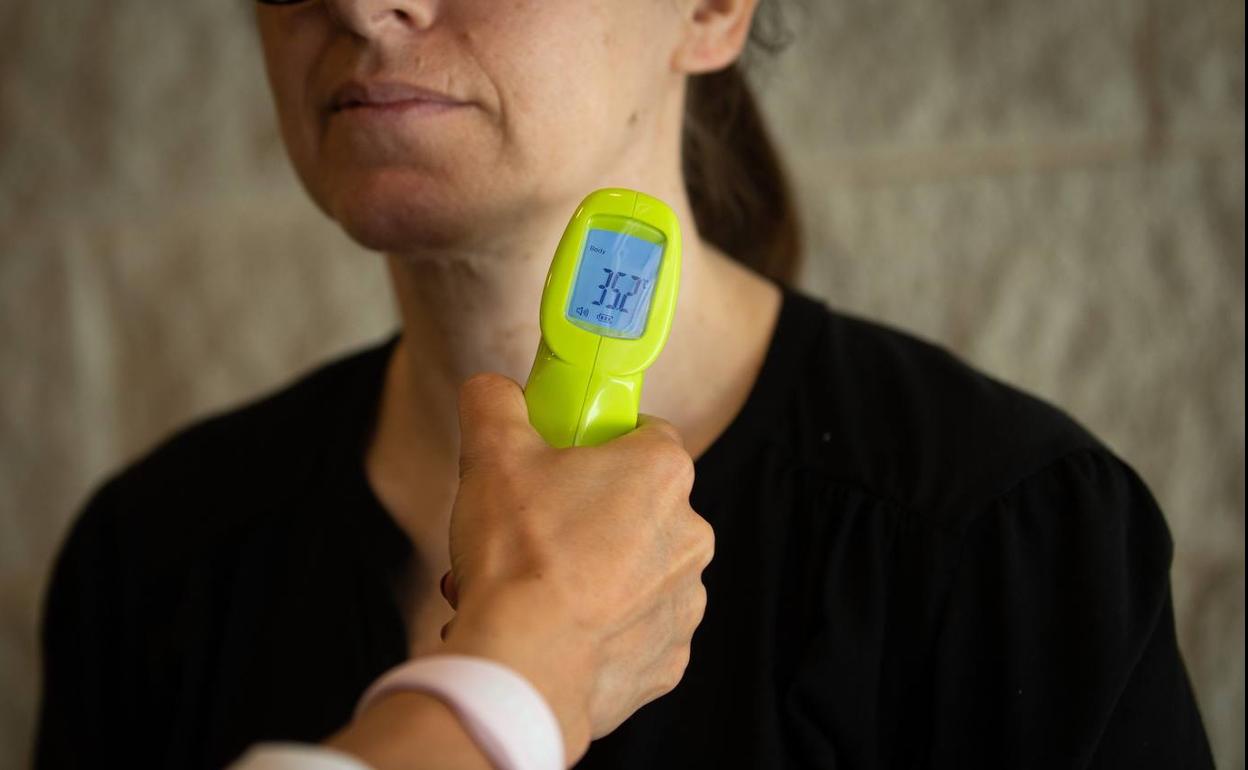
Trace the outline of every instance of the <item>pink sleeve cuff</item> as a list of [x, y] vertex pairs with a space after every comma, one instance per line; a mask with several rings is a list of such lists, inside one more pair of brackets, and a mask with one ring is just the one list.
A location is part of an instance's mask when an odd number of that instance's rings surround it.
[[368, 706], [385, 695], [398, 691], [421, 691], [437, 697], [448, 705], [492, 764], [500, 770], [566, 770], [561, 728], [548, 703], [529, 681], [511, 669], [488, 659], [459, 655], [434, 655], [411, 660], [388, 671], [372, 684], [361, 698], [355, 712], [357, 717]]

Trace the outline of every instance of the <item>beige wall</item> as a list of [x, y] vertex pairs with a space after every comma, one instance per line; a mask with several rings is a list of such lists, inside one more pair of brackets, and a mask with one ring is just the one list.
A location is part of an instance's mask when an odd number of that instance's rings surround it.
[[[1182, 644], [1222, 768], [1244, 767], [1244, 4], [1233, 0], [902, 0], [887, 2], [809, 0], [793, 47], [760, 76], [767, 108], [793, 168], [809, 228], [812, 256], [803, 285], [841, 308], [885, 320], [947, 344], [984, 369], [1062, 404], [1137, 466], [1162, 501], [1177, 542], [1174, 577]], [[187, 419], [259, 392], [330, 355], [376, 338], [394, 322], [381, 261], [360, 251], [318, 215], [297, 187], [277, 141], [245, 0], [183, 0], [178, 3], [0, 0], [0, 661], [0, 767], [24, 764], [37, 685], [35, 623], [49, 559], [78, 505], [102, 476]]]

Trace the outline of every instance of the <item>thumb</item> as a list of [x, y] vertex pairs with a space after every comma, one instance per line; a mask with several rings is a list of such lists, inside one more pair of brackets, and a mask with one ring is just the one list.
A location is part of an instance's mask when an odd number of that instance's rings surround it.
[[501, 374], [481, 373], [472, 376], [461, 385], [459, 392], [460, 452], [460, 474], [462, 479], [469, 466], [501, 453], [520, 450], [540, 441], [540, 437], [529, 423], [528, 412], [523, 392], [517, 383]]

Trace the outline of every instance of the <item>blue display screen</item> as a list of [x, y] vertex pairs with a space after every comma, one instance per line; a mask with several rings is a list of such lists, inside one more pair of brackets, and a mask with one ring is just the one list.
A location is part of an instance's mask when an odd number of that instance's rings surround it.
[[604, 229], [589, 229], [573, 286], [571, 299], [567, 311], [567, 318], [578, 325], [607, 336], [636, 339], [644, 332], [650, 302], [664, 246], [635, 236]]

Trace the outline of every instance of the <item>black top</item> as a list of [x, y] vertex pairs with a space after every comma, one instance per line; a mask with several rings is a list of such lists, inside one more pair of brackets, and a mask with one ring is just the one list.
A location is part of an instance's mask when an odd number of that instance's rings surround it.
[[[704, 575], [709, 601], [682, 684], [592, 745], [580, 768], [965, 768], [1206, 768], [1213, 762], [1176, 641], [1168, 573], [1173, 548], [1162, 514], [1137, 474], [1061, 412], [968, 368], [940, 349], [874, 324], [837, 314], [788, 290], [760, 376], [739, 415], [698, 462], [692, 504], [715, 528], [718, 552]], [[77, 520], [56, 563], [43, 620], [44, 692], [37, 742], [38, 766], [222, 767], [258, 739], [320, 740], [347, 722], [358, 696], [377, 675], [406, 658], [405, 632], [393, 585], [413, 549], [369, 489], [362, 461], [394, 339], [322, 368], [274, 395], [181, 432], [102, 486]]]

